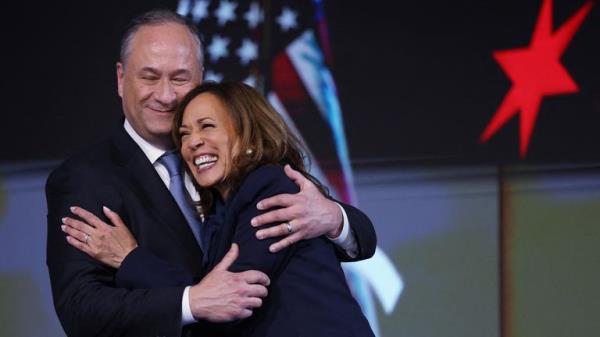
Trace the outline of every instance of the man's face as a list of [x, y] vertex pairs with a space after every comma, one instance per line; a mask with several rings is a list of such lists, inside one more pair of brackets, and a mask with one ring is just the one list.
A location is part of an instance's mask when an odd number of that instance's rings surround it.
[[141, 27], [135, 34], [130, 45], [130, 51], [124, 64], [117, 63], [118, 92], [122, 99], [123, 110], [126, 118], [139, 135], [152, 144], [164, 149], [172, 148], [170, 133], [175, 109], [183, 97], [202, 80], [202, 69], [198, 61], [197, 48], [190, 32], [183, 25], [171, 23], [161, 25]]

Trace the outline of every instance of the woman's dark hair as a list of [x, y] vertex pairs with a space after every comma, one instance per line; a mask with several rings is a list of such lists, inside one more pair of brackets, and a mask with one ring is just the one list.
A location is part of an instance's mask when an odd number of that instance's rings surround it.
[[[328, 191], [316, 178], [309, 174], [305, 165], [305, 147], [289, 128], [283, 119], [264, 97], [253, 88], [241, 82], [227, 81], [221, 83], [211, 82], [205, 82], [190, 91], [183, 99], [176, 110], [172, 130], [172, 136], [177, 148], [181, 151], [181, 136], [179, 132], [185, 110], [191, 101], [196, 97], [203, 94], [211, 94], [218, 98], [224, 105], [231, 120], [234, 130], [238, 137], [239, 153], [233, 156], [231, 170], [226, 178], [230, 181], [230, 191], [235, 191], [245, 176], [259, 165], [270, 164], [288, 165], [300, 172], [315, 184], [324, 195], [328, 196]], [[201, 206], [206, 210], [212, 203], [211, 194], [204, 189], [198, 189], [201, 196]]]

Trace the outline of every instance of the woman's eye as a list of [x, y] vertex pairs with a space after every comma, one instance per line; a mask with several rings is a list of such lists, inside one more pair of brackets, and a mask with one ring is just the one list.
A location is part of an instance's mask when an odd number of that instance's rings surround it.
[[211, 128], [215, 127], [215, 125], [211, 123], [206, 123], [202, 125], [203, 130], [204, 129], [207, 128]]

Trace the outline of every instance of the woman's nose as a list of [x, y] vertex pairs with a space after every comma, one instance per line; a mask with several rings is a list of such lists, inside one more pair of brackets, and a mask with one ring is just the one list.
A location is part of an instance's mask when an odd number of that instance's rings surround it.
[[192, 133], [190, 136], [190, 138], [189, 145], [191, 149], [196, 149], [203, 145], [204, 143], [204, 141], [200, 134]]

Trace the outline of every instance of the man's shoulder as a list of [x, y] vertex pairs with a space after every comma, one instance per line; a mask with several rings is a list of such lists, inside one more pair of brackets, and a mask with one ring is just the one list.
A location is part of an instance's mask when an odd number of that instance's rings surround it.
[[111, 157], [114, 151], [114, 147], [111, 141], [108, 138], [103, 140], [86, 146], [62, 161], [54, 171], [73, 168], [87, 167], [92, 168], [105, 164], [107, 159]]
[[108, 136], [102, 140], [86, 146], [63, 161], [51, 172], [48, 178], [48, 182], [74, 178], [78, 177], [92, 180], [98, 178], [102, 175], [112, 171], [116, 167], [122, 165], [128, 158], [117, 145], [114, 136]]

